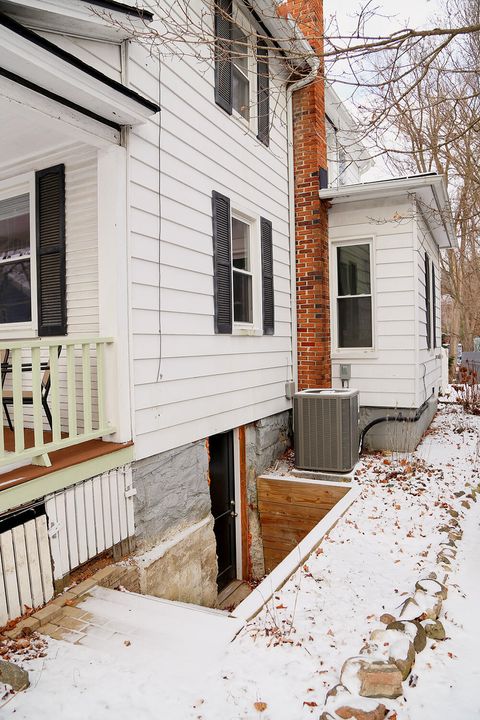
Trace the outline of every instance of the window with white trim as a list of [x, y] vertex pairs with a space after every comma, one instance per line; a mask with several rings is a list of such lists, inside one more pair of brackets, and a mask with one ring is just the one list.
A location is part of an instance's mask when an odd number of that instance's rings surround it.
[[249, 122], [250, 117], [250, 106], [251, 100], [250, 81], [249, 77], [250, 73], [249, 63], [250, 59], [250, 46], [247, 36], [237, 24], [232, 24], [232, 51], [231, 55], [232, 61], [232, 109]]
[[250, 224], [232, 215], [232, 227], [231, 231], [232, 241], [232, 262], [233, 284], [233, 310], [234, 322], [239, 323], [253, 323], [253, 275], [251, 241], [251, 228]]
[[344, 244], [336, 246], [336, 306], [337, 328], [337, 345], [339, 349], [352, 348], [373, 348], [372, 286], [371, 269], [371, 243], [366, 241], [361, 243]]
[[32, 304], [31, 267], [32, 247], [31, 226], [31, 207], [29, 187], [27, 183], [26, 185], [12, 192], [7, 190], [0, 194], [0, 326], [27, 324], [32, 323]]

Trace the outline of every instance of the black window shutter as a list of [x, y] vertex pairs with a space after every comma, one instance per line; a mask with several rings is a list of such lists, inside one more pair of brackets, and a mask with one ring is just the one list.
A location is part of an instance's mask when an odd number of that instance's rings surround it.
[[436, 314], [436, 290], [435, 267], [432, 261], [432, 316], [433, 344], [433, 348], [437, 348], [437, 334], [436, 329], [437, 331]]
[[215, 332], [227, 334], [232, 333], [232, 276], [231, 243], [230, 199], [215, 191], [212, 194], [213, 240], [214, 280], [214, 296]]
[[431, 313], [430, 292], [431, 294], [430, 285], [430, 272], [429, 259], [427, 253], [425, 253], [424, 264], [425, 262], [425, 298], [426, 320], [426, 332], [427, 348], [431, 350]]
[[215, 0], [215, 102], [227, 112], [232, 114], [232, 73], [231, 52], [232, 30], [231, 32], [232, 0]]
[[263, 318], [263, 333], [266, 335], [274, 335], [274, 289], [273, 266], [273, 249], [272, 222], [262, 217], [260, 221], [261, 239], [262, 269], [262, 296]]
[[65, 250], [65, 170], [63, 164], [36, 172], [36, 248], [38, 315], [38, 336], [67, 335]]
[[257, 97], [258, 119], [258, 131], [257, 136], [260, 141], [267, 146], [269, 145], [270, 119], [269, 72], [269, 66], [268, 47], [264, 41], [259, 40], [257, 44]]

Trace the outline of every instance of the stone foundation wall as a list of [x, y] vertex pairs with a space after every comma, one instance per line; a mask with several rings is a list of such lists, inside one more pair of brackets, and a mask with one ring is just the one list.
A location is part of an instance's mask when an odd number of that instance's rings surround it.
[[208, 451], [205, 439], [201, 440], [134, 463], [133, 468], [133, 483], [137, 493], [135, 500], [135, 519], [137, 546], [140, 550], [145, 550], [167, 539], [180, 531], [197, 523], [209, 516], [211, 509], [211, 505], [208, 481], [209, 464]]
[[135, 463], [133, 467], [133, 482], [136, 489], [135, 510], [136, 539], [139, 552], [132, 560], [141, 592], [159, 597], [210, 606], [214, 604], [217, 594], [217, 558], [209, 486], [209, 460], [206, 440], [201, 440]]
[[[365, 437], [364, 448], [370, 450], [385, 450], [397, 452], [413, 452], [432, 421], [437, 409], [437, 398], [429, 400], [427, 408], [417, 422], [400, 422], [390, 421], [380, 423], [369, 430]], [[397, 416], [401, 410], [393, 408], [361, 407], [359, 414], [359, 426], [361, 431], [370, 421], [383, 416]], [[416, 409], [401, 409], [402, 416], [410, 417], [415, 415]]]
[[246, 478], [248, 511], [249, 549], [251, 574], [253, 578], [261, 578], [265, 573], [265, 569], [257, 495], [257, 477], [273, 464], [276, 459], [291, 446], [291, 410], [265, 418], [246, 426], [245, 430], [246, 470]]

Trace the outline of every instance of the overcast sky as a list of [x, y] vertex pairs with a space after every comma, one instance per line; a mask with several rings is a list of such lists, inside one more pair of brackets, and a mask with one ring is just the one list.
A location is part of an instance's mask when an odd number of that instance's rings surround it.
[[[433, 25], [431, 18], [440, 11], [440, 0], [400, 0], [372, 0], [369, 6], [371, 10], [376, 9], [375, 15], [369, 22], [367, 29], [369, 34], [384, 36], [404, 27], [423, 28]], [[365, 6], [367, 0], [324, 0], [324, 13], [326, 29], [332, 15], [336, 15], [340, 33], [347, 36], [356, 26], [358, 14], [361, 7]], [[355, 100], [359, 100], [358, 96], [354, 96], [354, 102], [351, 102], [351, 88], [344, 84], [334, 83], [335, 90], [343, 100], [353, 116], [355, 116]], [[390, 175], [381, 158], [377, 158], [374, 167], [364, 176], [363, 180], [377, 180]], [[338, 77], [342, 69], [347, 67], [343, 64], [335, 68], [334, 75]]]

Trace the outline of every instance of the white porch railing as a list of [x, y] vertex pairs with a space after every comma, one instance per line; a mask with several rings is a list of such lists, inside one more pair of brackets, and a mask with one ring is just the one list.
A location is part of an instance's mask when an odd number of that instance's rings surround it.
[[[105, 360], [106, 348], [114, 343], [112, 338], [51, 338], [53, 339], [0, 341], [0, 357], [4, 358], [1, 368], [0, 400], [3, 416], [3, 430], [0, 434], [0, 468], [25, 461], [50, 466], [48, 453], [66, 447], [111, 434], [116, 430], [108, 421], [106, 415], [106, 373]], [[8, 415], [14, 428], [9, 428]], [[3, 354], [8, 349], [8, 360]]]

